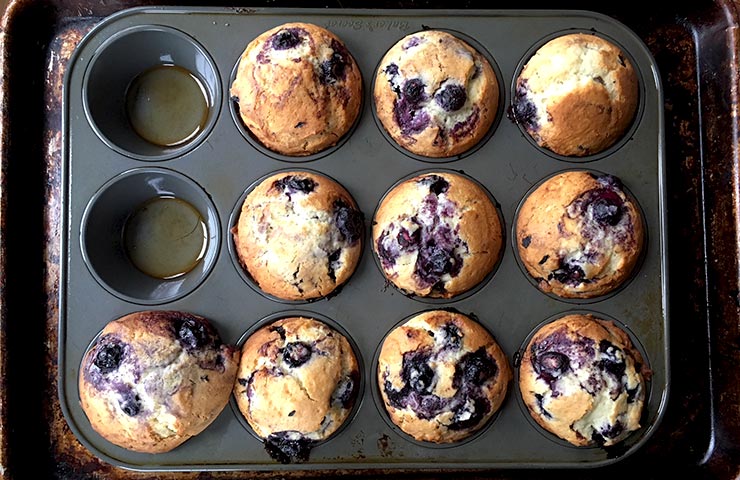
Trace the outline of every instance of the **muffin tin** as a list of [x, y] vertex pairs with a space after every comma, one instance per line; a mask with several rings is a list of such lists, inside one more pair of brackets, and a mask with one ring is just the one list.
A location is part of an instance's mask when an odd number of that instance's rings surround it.
[[[503, 10], [499, 11], [269, 9], [253, 10], [210, 8], [147, 7], [122, 11], [102, 21], [79, 45], [65, 78], [63, 119], [64, 141], [64, 228], [59, 330], [59, 399], [70, 429], [91, 452], [107, 462], [132, 470], [222, 470], [550, 468], [601, 466], [619, 461], [639, 449], [654, 432], [663, 415], [669, 388], [669, 361], [662, 94], [658, 70], [647, 48], [634, 33], [612, 18], [586, 11]], [[274, 461], [238, 418], [238, 412], [228, 406], [208, 429], [171, 452], [154, 455], [136, 453], [111, 445], [93, 431], [78, 403], [77, 376], [84, 350], [108, 321], [132, 311], [154, 308], [186, 310], [209, 318], [227, 343], [236, 343], [259, 322], [290, 314], [296, 307], [342, 326], [360, 353], [365, 387], [354, 415], [338, 435], [315, 447], [306, 463], [283, 465]], [[483, 431], [467, 441], [449, 445], [431, 445], [412, 441], [389, 423], [377, 398], [373, 360], [386, 334], [405, 317], [432, 308], [451, 308], [473, 315], [492, 332], [516, 370], [518, 351], [532, 331], [546, 319], [573, 311], [586, 311], [619, 321], [631, 334], [652, 369], [642, 428], [613, 448], [578, 448], [562, 444], [536, 427], [519, 405], [515, 382], [499, 413]], [[288, 168], [306, 168], [331, 175], [349, 191], [365, 215], [366, 246], [356, 272], [336, 295], [298, 306], [276, 301], [247, 286], [228, 247], [233, 215], [245, 190], [263, 175]], [[356, 59], [365, 81], [364, 105], [358, 123], [339, 146], [320, 155], [292, 159], [277, 156], [248, 142], [227, 94], [236, 62], [247, 43], [268, 28], [291, 21], [315, 23], [336, 32]], [[582, 167], [617, 175], [637, 199], [645, 215], [648, 237], [644, 259], [632, 279], [614, 294], [588, 302], [555, 298], [536, 289], [517, 264], [510, 234], [517, 208], [533, 185], [555, 172]], [[406, 296], [384, 281], [369, 244], [371, 221], [380, 199], [393, 184], [410, 174], [436, 168], [459, 170], [484, 184], [499, 204], [506, 236], [503, 256], [493, 276], [468, 296], [433, 302]], [[449, 159], [427, 159], [403, 153], [387, 137], [374, 117], [371, 93], [375, 70], [385, 51], [404, 35], [427, 28], [445, 29], [473, 39], [495, 63], [503, 101], [489, 138], [471, 152]], [[573, 31], [593, 32], [617, 43], [631, 57], [640, 77], [640, 107], [628, 135], [604, 153], [579, 159], [558, 158], [535, 146], [506, 115], [515, 79], [529, 52], [554, 35]], [[148, 192], [185, 198], [199, 209], [209, 228], [208, 248], [202, 265], [179, 278], [153, 282], [135, 273], [122, 254], [120, 232], [129, 208]], [[138, 141], [124, 120], [121, 97], [131, 78], [160, 60], [185, 67], [201, 79], [211, 110], [199, 136], [179, 147], [155, 147]]]

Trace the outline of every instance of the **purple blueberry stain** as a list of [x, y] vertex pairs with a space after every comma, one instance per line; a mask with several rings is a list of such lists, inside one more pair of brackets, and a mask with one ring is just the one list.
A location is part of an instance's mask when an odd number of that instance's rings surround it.
[[133, 417], [139, 414], [141, 410], [141, 401], [139, 396], [132, 390], [130, 389], [124, 392], [123, 392], [119, 401], [119, 405], [122, 411], [129, 416]]
[[298, 28], [285, 28], [274, 34], [269, 42], [272, 48], [276, 50], [285, 50], [293, 48], [300, 44], [302, 40], [302, 34], [305, 34], [305, 30]]
[[406, 98], [402, 97], [394, 101], [394, 117], [401, 130], [402, 134], [407, 135], [417, 134], [424, 130], [430, 123], [430, 116], [417, 105], [409, 102]]
[[271, 458], [283, 464], [297, 463], [307, 461], [310, 455], [310, 451], [313, 446], [314, 442], [297, 431], [283, 431], [270, 434], [264, 441], [265, 450], [269, 454]]
[[346, 70], [350, 63], [350, 58], [349, 53], [345, 47], [340, 43], [333, 39], [331, 43], [331, 47], [333, 52], [329, 59], [322, 62], [319, 66], [319, 80], [322, 85], [333, 85], [346, 78]]
[[465, 104], [467, 100], [467, 94], [465, 89], [461, 85], [455, 84], [446, 84], [434, 97], [435, 102], [444, 110], [448, 112], [454, 112], [460, 110]]
[[303, 342], [289, 342], [283, 349], [283, 360], [292, 368], [297, 368], [309, 361], [312, 355], [312, 350], [311, 346]]
[[428, 175], [416, 181], [421, 184], [429, 187], [429, 192], [437, 196], [447, 192], [449, 189], [449, 182], [442, 177], [438, 175]]
[[406, 352], [404, 356], [402, 372], [402, 377], [411, 390], [418, 393], [429, 394], [433, 389], [435, 381], [435, 372], [428, 363], [429, 354], [424, 352]]
[[515, 122], [520, 124], [525, 127], [528, 131], [535, 131], [539, 130], [538, 115], [537, 107], [531, 99], [529, 95], [529, 89], [526, 80], [518, 83], [514, 97], [513, 107], [511, 113]]
[[353, 245], [363, 236], [364, 228], [364, 219], [361, 212], [351, 207], [348, 203], [341, 199], [337, 199], [333, 204], [334, 214], [334, 222], [343, 238], [349, 245]]
[[479, 387], [486, 383], [490, 379], [495, 378], [498, 372], [498, 368], [495, 362], [486, 351], [485, 347], [481, 347], [473, 352], [469, 352], [462, 356], [455, 367], [455, 372], [453, 378], [453, 387], [460, 389], [472, 388], [472, 386]]
[[314, 191], [317, 185], [317, 184], [313, 179], [301, 177], [294, 175], [288, 175], [273, 182], [272, 187], [286, 194], [289, 198], [293, 194], [299, 193], [308, 194]]
[[119, 340], [108, 335], [102, 338], [98, 345], [98, 350], [94, 358], [93, 363], [100, 371], [104, 375], [118, 369], [123, 359], [124, 353], [124, 346]]
[[450, 131], [450, 136], [457, 141], [471, 134], [478, 125], [480, 118], [480, 110], [477, 106], [473, 108], [472, 113], [463, 121], [456, 123]]
[[420, 40], [417, 36], [412, 36], [402, 47], [403, 50], [407, 50], [414, 47], [418, 46], [420, 44]]

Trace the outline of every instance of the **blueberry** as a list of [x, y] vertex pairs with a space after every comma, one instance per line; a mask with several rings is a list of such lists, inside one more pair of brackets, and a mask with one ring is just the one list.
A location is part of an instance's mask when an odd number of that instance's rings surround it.
[[454, 415], [451, 423], [447, 426], [451, 430], [462, 430], [474, 427], [480, 423], [483, 418], [490, 410], [490, 403], [482, 397], [475, 396], [467, 398], [465, 402], [461, 403], [459, 407], [454, 411]]
[[310, 346], [303, 342], [291, 342], [286, 345], [283, 350], [283, 359], [290, 367], [295, 368], [304, 364], [312, 357], [312, 350]]
[[339, 405], [343, 408], [347, 409], [351, 407], [354, 402], [356, 392], [357, 382], [358, 379], [351, 376], [346, 376], [339, 382], [332, 395], [331, 403]]
[[604, 438], [613, 439], [619, 436], [624, 430], [624, 426], [618, 420], [612, 425], [608, 425], [601, 432]]
[[410, 102], [407, 98], [403, 97], [394, 101], [394, 117], [401, 130], [402, 134], [407, 135], [417, 134], [424, 130], [430, 123], [430, 119], [429, 115], [414, 103]]
[[497, 366], [484, 347], [481, 347], [474, 352], [469, 352], [462, 356], [455, 367], [455, 372], [453, 376], [453, 387], [458, 388], [470, 388], [470, 386], [481, 386], [488, 380], [495, 377], [498, 372]]
[[634, 403], [635, 400], [640, 390], [640, 386], [639, 385], [633, 389], [626, 389], [627, 395], [627, 403], [630, 404]]
[[421, 229], [417, 229], [411, 234], [406, 228], [401, 228], [396, 238], [397, 242], [403, 249], [407, 249], [412, 248], [418, 245], [420, 240], [421, 233]]
[[539, 125], [537, 121], [537, 107], [528, 96], [529, 90], [526, 81], [519, 83], [516, 89], [513, 108], [513, 120], [524, 126], [527, 130], [531, 130], [535, 131], [539, 129]]
[[467, 100], [467, 95], [465, 90], [462, 86], [455, 84], [448, 84], [439, 92], [434, 97], [437, 104], [447, 112], [453, 112], [461, 109], [465, 104]]
[[456, 325], [450, 323], [446, 323], [442, 328], [442, 332], [444, 333], [444, 341], [448, 347], [456, 350], [460, 348], [461, 340], [463, 336], [459, 329]]
[[546, 418], [551, 419], [552, 415], [544, 408], [544, 398], [542, 394], [535, 394], [535, 399], [538, 407], [540, 411]]
[[384, 72], [388, 75], [394, 76], [398, 74], [399, 70], [398, 65], [394, 63], [390, 63], [384, 70]]
[[286, 335], [284, 327], [280, 326], [271, 326], [270, 329], [271, 332], [277, 332], [281, 339], [285, 341]]
[[521, 244], [524, 248], [528, 248], [531, 243], [531, 236], [526, 236], [521, 239]]
[[206, 346], [216, 344], [211, 333], [207, 328], [205, 323], [193, 317], [183, 317], [175, 320], [175, 335], [180, 344], [189, 352], [202, 348]]
[[406, 81], [402, 89], [402, 96], [411, 104], [416, 105], [423, 101], [426, 97], [424, 90], [425, 85], [423, 83], [421, 79], [416, 78]]
[[433, 370], [428, 363], [428, 357], [425, 353], [410, 352], [403, 355], [402, 373], [401, 376], [408, 386], [414, 391], [420, 393], [430, 393], [432, 389], [435, 375]]
[[584, 270], [578, 265], [565, 262], [561, 259], [558, 269], [554, 271], [550, 274], [550, 278], [553, 278], [561, 283], [572, 285], [574, 286], [584, 282], [586, 280]]
[[124, 393], [119, 401], [119, 405], [123, 412], [130, 416], [135, 416], [139, 414], [141, 409], [141, 404], [140, 397], [131, 390], [129, 390]]
[[333, 282], [336, 282], [336, 278], [335, 271], [336, 267], [340, 265], [338, 264], [341, 253], [341, 249], [338, 249], [328, 255], [327, 260], [327, 273], [330, 278]]
[[295, 431], [283, 431], [270, 434], [264, 441], [265, 449], [272, 459], [284, 464], [307, 461], [308, 460], [313, 443], [310, 439]]
[[362, 237], [364, 229], [364, 220], [361, 212], [351, 207], [343, 200], [340, 199], [335, 201], [333, 205], [334, 209], [334, 221], [340, 233], [349, 244], [354, 244]]
[[534, 360], [534, 370], [550, 382], [555, 380], [565, 373], [570, 367], [570, 362], [568, 357], [564, 354], [552, 351], [547, 351], [536, 356]]
[[616, 354], [622, 351], [619, 349], [610, 342], [606, 340], [601, 340], [599, 344], [599, 348], [602, 354], [603, 358], [597, 362], [598, 367], [614, 376], [617, 379], [621, 379], [625, 372], [626, 366], [623, 359]]
[[400, 252], [392, 242], [388, 241], [389, 234], [388, 230], [384, 230], [379, 237], [376, 243], [377, 252], [383, 266], [383, 268], [387, 269], [393, 266], [400, 253]]
[[437, 196], [443, 193], [446, 193], [449, 189], [449, 183], [443, 178], [437, 175], [428, 175], [417, 181], [422, 184], [429, 186], [429, 192]]
[[623, 217], [624, 209], [624, 203], [617, 193], [612, 190], [606, 189], [600, 189], [592, 191], [590, 197], [585, 204], [586, 210], [591, 212], [592, 217], [595, 222], [602, 226], [614, 226], [618, 224]]
[[289, 175], [273, 182], [272, 187], [285, 193], [289, 196], [294, 193], [300, 192], [306, 194], [313, 192], [317, 184], [312, 178], [303, 178], [293, 175]]
[[301, 29], [295, 28], [289, 28], [280, 31], [273, 35], [271, 43], [272, 47], [276, 50], [287, 50], [296, 47], [301, 41], [301, 34], [300, 36]]
[[339, 80], [345, 78], [346, 69], [349, 63], [349, 55], [345, 47], [335, 40], [332, 40], [331, 45], [333, 52], [330, 58], [319, 65], [319, 79], [322, 84], [327, 85], [333, 85]]
[[440, 277], [451, 270], [451, 252], [439, 246], [433, 244], [420, 249], [416, 267], [418, 275], [424, 280], [432, 284], [436, 282]]
[[123, 358], [124, 348], [122, 344], [116, 339], [105, 338], [98, 348], [98, 351], [93, 360], [94, 365], [97, 366], [102, 374], [110, 373], [118, 368]]

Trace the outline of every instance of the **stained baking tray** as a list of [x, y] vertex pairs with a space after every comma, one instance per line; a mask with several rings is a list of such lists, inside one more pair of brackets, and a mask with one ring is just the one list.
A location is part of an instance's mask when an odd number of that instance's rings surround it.
[[[666, 146], [669, 231], [669, 245], [671, 309], [674, 313], [670, 335], [672, 372], [671, 394], [664, 419], [653, 436], [633, 455], [596, 471], [566, 468], [547, 471], [548, 478], [620, 478], [627, 474], [658, 479], [675, 472], [699, 478], [736, 478], [739, 461], [738, 384], [734, 376], [738, 363], [737, 208], [737, 119], [737, 5], [729, 1], [698, 2], [668, 10], [626, 3], [597, 5], [576, 1], [542, 4], [539, 8], [592, 8], [625, 22], [646, 42], [660, 69], [665, 88]], [[0, 201], [0, 327], [2, 385], [0, 407], [0, 477], [9, 478], [129, 478], [244, 478], [244, 472], [132, 472], [101, 460], [80, 444], [67, 426], [56, 398], [58, 309], [61, 220], [61, 82], [72, 52], [84, 34], [113, 11], [150, 2], [12, 1], [3, 18], [2, 61], [3, 132]], [[403, 477], [415, 471], [414, 478], [540, 478], [540, 470], [472, 469], [460, 465], [425, 473], [405, 468]], [[348, 471], [340, 467], [312, 472], [275, 470], [249, 473], [249, 477], [339, 476]], [[343, 7], [454, 7], [443, 2], [376, 3], [344, 2], [316, 6]], [[368, 460], [364, 469], [353, 469], [352, 474], [391, 477], [398, 469], [381, 469]], [[394, 449], [383, 437], [376, 442], [390, 456]], [[481, 8], [487, 5], [466, 1], [454, 8]], [[24, 461], [28, 451], [36, 452], [34, 463]], [[248, 13], [254, 3], [233, 8]]]
[[[591, 11], [396, 11], [259, 9], [246, 14], [218, 8], [144, 7], [118, 13], [104, 20], [81, 41], [69, 64], [63, 99], [63, 236], [59, 328], [60, 403], [72, 431], [89, 450], [109, 463], [136, 470], [301, 470], [341, 468], [490, 468], [597, 467], [620, 461], [641, 447], [651, 437], [663, 415], [670, 385], [665, 247], [665, 204], [663, 98], [658, 69], [647, 47], [629, 28], [609, 17]], [[280, 465], [269, 458], [261, 443], [246, 431], [234, 408], [228, 408], [203, 432], [171, 452], [155, 455], [131, 452], [106, 442], [92, 430], [79, 405], [76, 374], [86, 347], [108, 320], [150, 307], [188, 311], [211, 318], [225, 341], [233, 344], [259, 320], [280, 312], [292, 312], [297, 306], [267, 298], [244, 282], [229, 244], [245, 190], [262, 176], [286, 168], [315, 170], [329, 175], [347, 188], [366, 217], [366, 249], [355, 274], [335, 296], [299, 306], [306, 314], [324, 315], [341, 325], [356, 343], [364, 364], [364, 388], [358, 411], [339, 434], [314, 448], [307, 463]], [[518, 390], [512, 383], [509, 396], [493, 422], [469, 441], [443, 446], [412, 441], [386, 421], [376, 390], [373, 356], [386, 333], [401, 319], [422, 310], [445, 307], [472, 314], [493, 333], [513, 364], [526, 336], [542, 321], [554, 315], [583, 310], [614, 319], [633, 335], [652, 371], [641, 428], [616, 448], [575, 448], [540, 431], [517, 400]], [[239, 130], [237, 104], [227, 96], [234, 68], [247, 42], [274, 26], [296, 20], [322, 25], [340, 36], [358, 63], [366, 85], [364, 109], [355, 128], [339, 147], [316, 157], [290, 159], [254, 147]], [[493, 277], [472, 294], [442, 302], [408, 297], [388, 285], [373, 260], [369, 235], [372, 216], [381, 197], [401, 177], [435, 168], [461, 171], [482, 183], [498, 202], [505, 226], [505, 252]], [[587, 301], [559, 300], [537, 290], [517, 264], [511, 232], [516, 208], [535, 183], [550, 175], [572, 168], [585, 168], [618, 176], [640, 203], [648, 233], [644, 258], [632, 279], [615, 294]], [[371, 95], [375, 69], [386, 50], [406, 35], [431, 28], [457, 32], [491, 58], [501, 86], [500, 111], [491, 136], [471, 153], [442, 160], [406, 155], [385, 138], [373, 114]], [[515, 124], [505, 117], [517, 71], [535, 47], [556, 35], [578, 31], [604, 36], [621, 46], [639, 73], [640, 103], [633, 127], [615, 146], [600, 154], [567, 161], [535, 147]], [[129, 77], [120, 72], [149, 68], [143, 57], [187, 59], [189, 68], [204, 78], [214, 99], [212, 129], [187, 150], [144, 156], [121, 150], [111, 140], [129, 126], [112, 124], [115, 108], [100, 109], [100, 103], [125, 90], [115, 85]], [[199, 189], [213, 202], [212, 215], [201, 209], [212, 235], [198, 284], [174, 280], [147, 285], [142, 278], [125, 278], [130, 267], [99, 251], [117, 238], [91, 234], [107, 222], [118, 223], [145, 198], [138, 189], [148, 188], [152, 197], [159, 188], [193, 203]], [[173, 291], [167, 300], [152, 300], [148, 289]], [[189, 188], [175, 186], [174, 175], [183, 175], [191, 180]], [[382, 450], [377, 440], [385, 438], [389, 448]]]

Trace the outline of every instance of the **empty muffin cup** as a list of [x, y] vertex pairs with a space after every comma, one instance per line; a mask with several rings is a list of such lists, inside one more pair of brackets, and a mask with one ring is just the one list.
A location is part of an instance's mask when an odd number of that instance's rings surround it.
[[221, 93], [220, 81], [216, 66], [206, 50], [190, 37], [175, 29], [157, 25], [144, 25], [126, 29], [108, 39], [97, 49], [83, 80], [83, 104], [90, 125], [102, 141], [117, 152], [139, 160], [157, 161], [174, 158], [197, 146], [209, 133], [218, 118]]
[[113, 178], [94, 194], [83, 214], [80, 241], [84, 260], [92, 275], [109, 292], [129, 302], [148, 305], [159, 304], [174, 300], [192, 292], [206, 277], [216, 262], [220, 241], [219, 217], [215, 207], [205, 191], [188, 177], [168, 169], [156, 168], [140, 168], [127, 171]]

